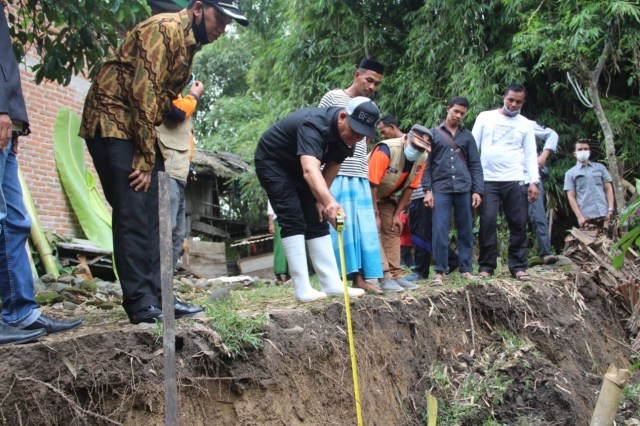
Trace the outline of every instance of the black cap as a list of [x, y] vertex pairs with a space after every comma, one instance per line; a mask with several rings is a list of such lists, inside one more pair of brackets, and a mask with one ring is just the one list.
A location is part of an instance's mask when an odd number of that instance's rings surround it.
[[360, 69], [365, 69], [370, 70], [382, 75], [384, 74], [384, 65], [374, 60], [368, 59], [363, 59], [360, 63], [358, 67]]
[[351, 128], [354, 132], [373, 139], [376, 135], [376, 122], [378, 121], [380, 114], [378, 107], [367, 97], [358, 96], [353, 98], [346, 107], [346, 111], [349, 117], [349, 123]]
[[249, 22], [245, 15], [239, 10], [238, 6], [238, 2], [234, 0], [202, 0], [203, 2], [213, 6], [219, 11], [237, 21], [240, 25], [244, 26], [248, 26]]

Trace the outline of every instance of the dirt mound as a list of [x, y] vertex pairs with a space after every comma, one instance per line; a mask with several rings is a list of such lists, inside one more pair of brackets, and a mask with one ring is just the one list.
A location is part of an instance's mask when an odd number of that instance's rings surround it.
[[[427, 394], [439, 399], [439, 424], [480, 425], [484, 424], [559, 425], [588, 425], [604, 372], [610, 362], [626, 368], [633, 353], [619, 319], [622, 312], [590, 278], [580, 272], [562, 272], [533, 268], [534, 282], [524, 285], [502, 276], [477, 284], [458, 285], [435, 290], [425, 287], [403, 296], [365, 297], [351, 304], [364, 423], [368, 425], [425, 425]], [[183, 323], [177, 339], [180, 423], [192, 425], [239, 425], [356, 424], [349, 351], [343, 304], [334, 300], [287, 310], [272, 306], [263, 350], [250, 352], [246, 359], [229, 359], [209, 349], [204, 338], [188, 323]], [[3, 367], [0, 372], [0, 419], [7, 425], [65, 425], [98, 424], [155, 425], [164, 423], [161, 340], [153, 330], [126, 326], [123, 330], [105, 332], [85, 326], [84, 335], [67, 336], [66, 340], [47, 338], [42, 343], [0, 348]], [[640, 406], [637, 400], [620, 413], [619, 420], [636, 417]]]

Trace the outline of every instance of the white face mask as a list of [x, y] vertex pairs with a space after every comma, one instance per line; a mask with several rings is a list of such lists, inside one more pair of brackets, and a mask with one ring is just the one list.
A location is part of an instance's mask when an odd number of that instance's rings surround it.
[[504, 105], [502, 109], [504, 114], [510, 117], [514, 117], [518, 115], [521, 111], [521, 109], [519, 109], [512, 111], [510, 110], [505, 106]]
[[590, 151], [578, 151], [575, 153], [576, 155], [577, 160], [583, 162], [588, 160], [590, 156]]
[[404, 152], [405, 158], [409, 161], [414, 161], [418, 159], [422, 153], [411, 145], [412, 144], [408, 143], [407, 144], [404, 148]]

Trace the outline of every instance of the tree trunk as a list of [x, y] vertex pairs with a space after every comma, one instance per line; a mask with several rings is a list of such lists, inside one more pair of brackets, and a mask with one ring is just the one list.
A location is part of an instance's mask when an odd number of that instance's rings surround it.
[[615, 147], [614, 134], [600, 101], [598, 85], [599, 78], [612, 51], [612, 39], [615, 35], [613, 26], [610, 26], [608, 34], [605, 38], [604, 42], [603, 50], [594, 69], [590, 74], [587, 89], [590, 96], [593, 107], [604, 134], [606, 153], [613, 185], [616, 204], [618, 212], [622, 212], [626, 207], [622, 182], [622, 177], [620, 174]]
[[622, 182], [622, 177], [620, 174], [615, 148], [613, 131], [602, 107], [599, 96], [599, 92], [596, 81], [592, 78], [589, 82], [587, 90], [588, 90], [593, 106], [595, 112], [604, 134], [606, 154], [609, 165], [609, 171], [611, 175], [615, 198], [618, 212], [622, 212], [626, 207]]

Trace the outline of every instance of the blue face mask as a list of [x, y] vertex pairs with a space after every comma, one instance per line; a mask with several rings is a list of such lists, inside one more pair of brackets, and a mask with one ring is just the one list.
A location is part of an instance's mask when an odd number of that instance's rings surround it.
[[404, 152], [405, 158], [409, 161], [414, 161], [418, 159], [422, 153], [422, 152], [413, 147], [410, 143], [406, 143], [408, 144], [404, 147]]

